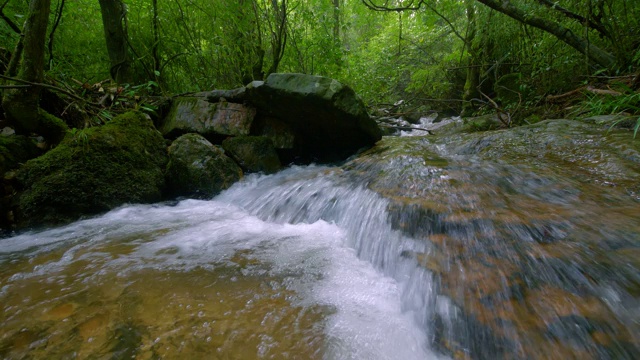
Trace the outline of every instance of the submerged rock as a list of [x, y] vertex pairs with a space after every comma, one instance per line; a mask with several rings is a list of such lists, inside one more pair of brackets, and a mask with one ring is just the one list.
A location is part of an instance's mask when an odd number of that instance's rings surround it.
[[19, 171], [17, 178], [23, 191], [18, 200], [18, 223], [23, 226], [31, 226], [62, 223], [75, 220], [81, 216], [94, 214], [106, 211], [126, 203], [147, 203], [161, 200], [164, 183], [163, 170], [167, 160], [165, 142], [159, 132], [155, 129], [151, 120], [141, 113], [131, 112], [117, 117], [101, 127], [91, 128], [68, 134], [58, 146], [42, 156], [27, 162]]
[[219, 147], [213, 145], [201, 135], [195, 134], [186, 134], [175, 140], [169, 148], [169, 161], [166, 171], [166, 175], [169, 192], [172, 196], [182, 196], [200, 198], [210, 198], [232, 185], [242, 177], [242, 169]]
[[640, 199], [640, 142], [633, 141], [631, 132], [608, 132], [600, 126], [567, 120], [548, 120], [530, 126], [479, 133], [421, 137], [386, 138], [343, 167], [351, 175], [365, 178], [369, 188], [390, 200], [388, 221], [399, 231], [430, 243], [430, 250], [422, 254], [404, 250], [402, 255], [434, 274], [444, 310], [433, 315], [437, 327], [434, 346], [456, 358], [491, 359], [574, 358], [588, 359], [617, 358], [631, 359], [640, 356], [640, 342], [634, 335], [640, 330], [637, 325], [640, 282], [640, 269], [637, 259], [640, 229], [638, 206]]
[[225, 139], [221, 145], [227, 153], [246, 171], [251, 172], [263, 172], [269, 174], [280, 170], [281, 164], [278, 156], [271, 140], [265, 137], [253, 136], [242, 136]]

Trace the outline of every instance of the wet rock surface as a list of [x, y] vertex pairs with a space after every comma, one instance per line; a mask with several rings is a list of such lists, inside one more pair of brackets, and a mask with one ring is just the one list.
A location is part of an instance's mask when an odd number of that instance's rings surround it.
[[222, 144], [223, 149], [246, 171], [253, 172], [274, 173], [282, 168], [278, 155], [275, 150], [273, 142], [269, 139], [265, 137], [253, 136], [241, 136], [225, 139]]
[[212, 103], [206, 101], [199, 97], [179, 97], [174, 99], [169, 113], [157, 126], [164, 136], [173, 138], [186, 133], [197, 133], [209, 138], [219, 137], [221, 135], [248, 135], [255, 115], [255, 109], [241, 104], [223, 101]]
[[232, 159], [227, 156], [222, 148], [215, 146], [199, 134], [186, 134], [175, 140], [168, 149], [169, 159], [166, 171], [167, 185], [172, 196], [186, 196], [196, 198], [210, 198], [227, 188], [242, 178], [242, 170]]
[[256, 107], [259, 115], [278, 119], [290, 127], [295, 134], [295, 146], [302, 155], [322, 161], [343, 160], [361, 148], [373, 145], [382, 136], [379, 127], [370, 117], [363, 102], [351, 88], [331, 78], [300, 74], [273, 73], [263, 82], [254, 82], [247, 86], [244, 95], [246, 101]]
[[360, 157], [344, 166], [352, 176], [368, 178], [368, 187], [389, 199], [389, 219], [397, 229], [433, 244], [432, 250], [425, 253], [402, 253], [432, 272], [444, 302], [450, 302], [456, 311], [436, 314], [433, 320], [438, 325], [433, 345], [456, 359], [634, 359], [640, 357], [640, 263], [640, 199], [638, 195], [640, 180], [640, 143], [633, 141], [629, 132], [606, 132], [602, 127], [569, 120], [549, 120], [530, 126], [490, 132], [413, 138], [387, 137]]

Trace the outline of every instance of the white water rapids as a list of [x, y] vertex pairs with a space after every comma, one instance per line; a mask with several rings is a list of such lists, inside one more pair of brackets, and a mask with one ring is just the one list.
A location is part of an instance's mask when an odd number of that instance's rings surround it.
[[[196, 287], [183, 294], [175, 284], [165, 296], [180, 298], [179, 307], [198, 297], [198, 286], [219, 281], [242, 282], [241, 277], [256, 279], [275, 298], [282, 295], [291, 306], [306, 309], [317, 307], [327, 309], [318, 324], [310, 327], [321, 329], [321, 341], [305, 332], [300, 341], [320, 342], [313, 358], [336, 359], [435, 359], [441, 357], [429, 349], [429, 320], [438, 303], [441, 310], [445, 307], [434, 292], [430, 273], [400, 254], [404, 251], [429, 252], [426, 243], [409, 238], [392, 229], [387, 220], [386, 201], [373, 192], [339, 179], [332, 168], [311, 166], [292, 168], [271, 176], [250, 176], [210, 201], [186, 200], [174, 204], [138, 205], [122, 207], [97, 218], [87, 219], [62, 227], [0, 240], [0, 269], [4, 269], [0, 291], [3, 312], [0, 339], [19, 345], [19, 334], [27, 328], [21, 316], [56, 319], [56, 300], [76, 309], [82, 306], [74, 297], [91, 286], [124, 287], [137, 282], [153, 282], [154, 276], [137, 281], [135, 273], [162, 271], [163, 278], [181, 274], [179, 282], [188, 287], [192, 271]], [[298, 317], [292, 334], [285, 333], [280, 338], [268, 333], [261, 334], [257, 348], [247, 352], [258, 358], [297, 358], [292, 354], [268, 352], [289, 336], [295, 336]], [[154, 324], [147, 324], [133, 354], [175, 335], [170, 329], [153, 333]], [[43, 354], [67, 354], [52, 346], [56, 332], [46, 335], [31, 329], [35, 337], [45, 337], [45, 346], [35, 340], [28, 347], [39, 347]], [[42, 289], [59, 295], [29, 295], [23, 286], [30, 279], [39, 284], [61, 283], [58, 290]], [[232, 264], [236, 254], [243, 254], [245, 263], [239, 272], [226, 277], [215, 270]], [[96, 330], [82, 326], [82, 320], [72, 312], [64, 319], [78, 318], [78, 325], [70, 328], [82, 338], [84, 330], [90, 334], [82, 341], [91, 342], [98, 337]], [[181, 319], [172, 319], [168, 329], [184, 327], [186, 337], [197, 337], [196, 325], [204, 328], [209, 322], [181, 325]], [[205, 336], [199, 357], [232, 350], [205, 344], [212, 339]], [[97, 353], [117, 350], [129, 354], [121, 335], [115, 345], [103, 346]], [[183, 338], [164, 347], [187, 347], [191, 344]], [[237, 313], [247, 312], [255, 298], [236, 300], [248, 302]], [[79, 347], [69, 351], [74, 354], [97, 354]], [[262, 324], [277, 316], [275, 311], [266, 311]], [[104, 327], [116, 327], [110, 314]], [[262, 288], [254, 288], [256, 302]], [[6, 357], [18, 356], [5, 349]], [[196, 314], [206, 317], [206, 309]], [[15, 262], [17, 270], [8, 270]], [[149, 316], [163, 318], [160, 313]], [[197, 305], [208, 309], [206, 303]]]

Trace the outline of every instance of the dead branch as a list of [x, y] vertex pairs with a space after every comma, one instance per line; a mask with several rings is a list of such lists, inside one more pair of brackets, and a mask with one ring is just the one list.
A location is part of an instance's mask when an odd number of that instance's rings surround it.
[[37, 86], [49, 89], [58, 92], [62, 93], [76, 100], [81, 101], [89, 105], [102, 108], [101, 104], [91, 102], [81, 97], [70, 92], [55, 86], [47, 84], [40, 83], [36, 83], [16, 78], [0, 75], [0, 79], [3, 79], [17, 82], [31, 86]]
[[561, 102], [568, 98], [577, 94], [580, 94], [586, 87], [583, 86], [568, 92], [562, 94], [556, 95], [548, 95], [546, 98], [547, 102]]
[[618, 96], [622, 95], [622, 93], [614, 90], [608, 89], [599, 89], [591, 86], [587, 86], [586, 90], [592, 93], [599, 95], [605, 95]]
[[10, 89], [27, 88], [32, 86], [30, 85], [0, 85], [0, 89]]
[[568, 98], [573, 96], [578, 95], [585, 91], [598, 95], [602, 95], [619, 96], [623, 94], [619, 91], [608, 89], [599, 89], [592, 86], [581, 86], [581, 87], [565, 93], [557, 95], [550, 95], [546, 97], [547, 102], [560, 102], [564, 101]]
[[430, 130], [422, 128], [414, 127], [397, 126], [384, 124], [379, 124], [379, 126], [387, 128], [391, 128], [401, 130], [409, 131], [413, 130], [417, 130], [426, 131], [428, 134], [433, 135], [433, 132]]
[[[458, 70], [473, 68], [479, 68], [491, 66], [495, 65], [493, 64], [481, 64], [479, 65], [472, 65], [462, 66], [452, 67], [446, 68], [447, 71], [451, 71]], [[531, 66], [531, 64], [525, 63], [503, 63], [500, 65], [505, 65], [524, 66]]]
[[498, 106], [498, 105], [495, 101], [485, 94], [480, 90], [480, 87], [478, 87], [478, 91], [483, 97], [487, 99], [486, 105], [487, 104], [492, 108], [497, 111], [496, 112], [497, 117], [505, 126], [510, 127], [511, 123], [511, 116], [509, 112], [507, 112]]

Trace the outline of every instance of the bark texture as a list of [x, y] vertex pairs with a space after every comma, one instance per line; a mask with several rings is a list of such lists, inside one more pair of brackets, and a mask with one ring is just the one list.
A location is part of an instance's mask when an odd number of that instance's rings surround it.
[[[50, 7], [50, 0], [31, 0], [29, 6], [29, 14], [23, 29], [24, 39], [24, 45], [22, 61], [18, 77], [23, 80], [35, 83], [42, 83], [44, 75], [45, 51], [45, 43]], [[15, 127], [18, 133], [36, 132], [39, 124], [39, 104], [40, 88], [36, 86], [31, 86], [25, 88], [13, 89], [6, 92], [2, 102], [6, 117]]]
[[118, 83], [133, 83], [132, 78], [131, 57], [128, 48], [128, 39], [126, 27], [126, 5], [120, 0], [99, 0], [105, 36], [106, 44], [111, 66], [110, 73], [112, 79]]

